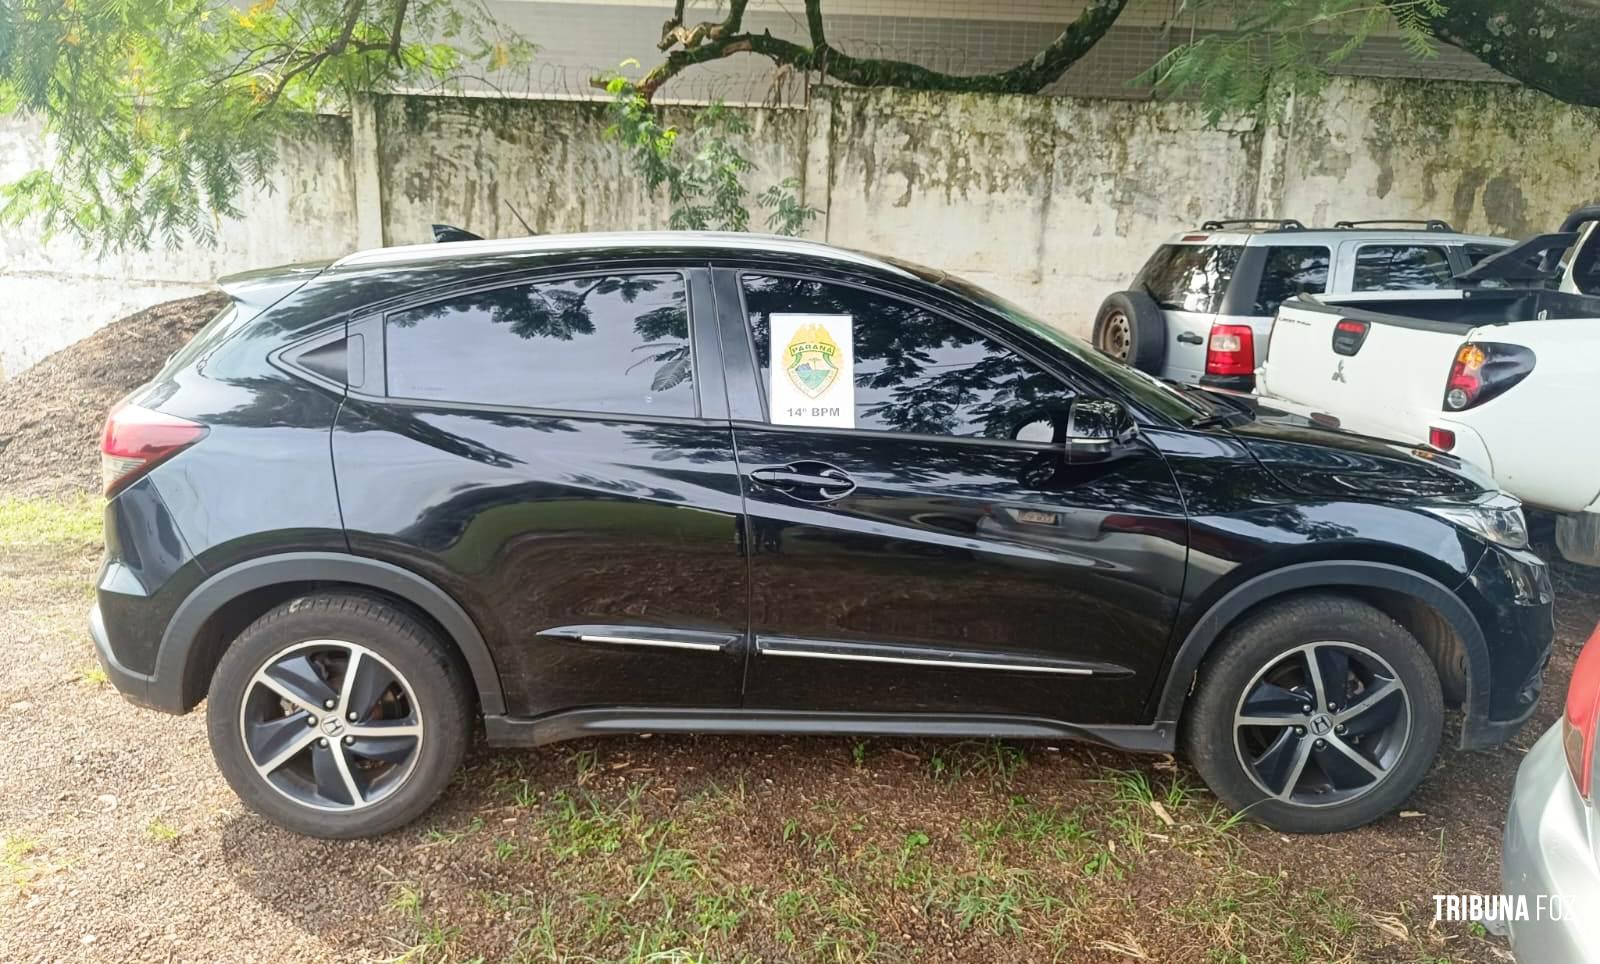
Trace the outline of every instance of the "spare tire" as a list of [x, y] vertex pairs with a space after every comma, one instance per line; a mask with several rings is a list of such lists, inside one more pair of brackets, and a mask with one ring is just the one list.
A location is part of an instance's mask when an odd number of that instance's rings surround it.
[[1144, 291], [1120, 291], [1107, 296], [1097, 314], [1093, 331], [1093, 345], [1102, 353], [1148, 373], [1159, 375], [1164, 365], [1167, 336], [1165, 318], [1159, 305]]

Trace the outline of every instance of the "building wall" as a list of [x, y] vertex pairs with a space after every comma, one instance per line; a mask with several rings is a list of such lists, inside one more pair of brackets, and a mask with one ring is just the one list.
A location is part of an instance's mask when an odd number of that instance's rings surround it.
[[[1101, 298], [1126, 285], [1158, 242], [1211, 216], [1282, 216], [1322, 225], [1342, 217], [1447, 218], [1461, 229], [1514, 236], [1550, 229], [1574, 206], [1600, 200], [1600, 112], [1566, 107], [1536, 93], [1502, 85], [1340, 80], [1320, 98], [1292, 104], [1269, 123], [1247, 118], [1212, 128], [1191, 105], [1110, 99], [1002, 97], [833, 88], [815, 94], [806, 109], [750, 109], [745, 153], [760, 166], [752, 194], [784, 176], [800, 179], [805, 199], [823, 212], [811, 231], [816, 238], [947, 268], [1034, 309], [1066, 331], [1085, 333]], [[245, 219], [220, 225], [220, 246], [99, 258], [63, 239], [41, 244], [36, 226], [7, 230], [0, 242], [0, 367], [11, 373], [124, 313], [204, 286], [219, 274], [280, 263], [333, 257], [359, 247], [427, 240], [431, 222], [452, 223], [491, 237], [524, 234], [512, 207], [539, 233], [667, 226], [667, 206], [641, 189], [592, 103], [392, 96], [361, 104], [354, 119], [329, 118], [286, 150], [270, 188], [244, 200]], [[10, 180], [50, 156], [36, 126], [0, 120], [0, 180]]]

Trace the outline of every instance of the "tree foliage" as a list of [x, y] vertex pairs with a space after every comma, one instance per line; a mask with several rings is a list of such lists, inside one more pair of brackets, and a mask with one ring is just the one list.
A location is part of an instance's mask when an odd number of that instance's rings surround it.
[[1182, 0], [1174, 18], [1191, 15], [1233, 23], [1233, 31], [1205, 34], [1178, 46], [1140, 77], [1164, 93], [1198, 97], [1213, 118], [1229, 110], [1248, 110], [1276, 103], [1274, 93], [1313, 93], [1368, 40], [1385, 31], [1392, 32], [1415, 59], [1435, 59], [1441, 43], [1455, 46], [1520, 82], [1574, 105], [1600, 106], [1600, 3], [1592, 0], [1244, 0]]
[[[756, 169], [732, 141], [749, 136], [750, 127], [742, 115], [717, 102], [694, 113], [688, 134], [665, 122], [638, 86], [618, 72], [604, 79], [611, 121], [605, 135], [623, 145], [637, 174], [651, 192], [665, 188], [670, 206], [669, 225], [672, 229], [744, 231], [749, 230], [748, 179]], [[819, 212], [800, 201], [798, 179], [786, 178], [758, 195], [757, 204], [768, 212], [767, 229], [775, 234], [798, 235]]]
[[1218, 14], [1234, 23], [1235, 30], [1205, 34], [1176, 47], [1139, 78], [1165, 92], [1197, 97], [1214, 120], [1226, 111], [1247, 110], [1270, 103], [1273, 92], [1313, 93], [1326, 82], [1330, 70], [1341, 65], [1377, 32], [1393, 24], [1407, 50], [1418, 59], [1435, 59], [1438, 45], [1431, 31], [1432, 18], [1443, 12], [1441, 0], [1397, 0], [1388, 7], [1370, 0], [1184, 0], [1182, 12], [1199, 16]]
[[0, 0], [0, 114], [20, 110], [40, 117], [54, 144], [53, 164], [0, 189], [0, 219], [14, 223], [37, 213], [47, 233], [64, 232], [111, 249], [148, 247], [154, 238], [168, 244], [212, 240], [219, 218], [238, 216], [236, 201], [245, 184], [267, 180], [280, 136], [307, 122], [318, 110], [341, 109], [357, 91], [380, 91], [404, 84], [438, 84], [480, 65], [493, 67], [528, 57], [532, 49], [517, 37], [501, 35], [477, 0], [259, 0], [247, 8], [209, 0]]

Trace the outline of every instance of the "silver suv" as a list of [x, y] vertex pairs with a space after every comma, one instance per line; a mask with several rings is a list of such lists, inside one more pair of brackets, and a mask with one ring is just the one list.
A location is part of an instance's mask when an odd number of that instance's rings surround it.
[[1333, 228], [1309, 229], [1295, 219], [1232, 219], [1205, 221], [1199, 229], [1175, 235], [1149, 258], [1128, 290], [1108, 295], [1097, 314], [1093, 331], [1093, 343], [1102, 352], [1146, 372], [1183, 383], [1248, 392], [1254, 387], [1255, 371], [1265, 357], [1271, 325], [1280, 303], [1299, 294], [1383, 292], [1386, 299], [1407, 291], [1429, 292], [1452, 286], [1453, 276], [1512, 243], [1507, 239], [1458, 233], [1444, 221], [1338, 221]]

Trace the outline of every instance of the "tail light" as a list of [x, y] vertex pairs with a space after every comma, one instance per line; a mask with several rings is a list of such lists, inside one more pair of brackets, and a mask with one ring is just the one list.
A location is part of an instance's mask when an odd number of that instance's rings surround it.
[[1480, 343], [1466, 342], [1458, 350], [1447, 380], [1444, 397], [1444, 408], [1449, 411], [1461, 411], [1483, 403], [1503, 393], [1526, 377], [1533, 370], [1536, 358], [1533, 352], [1525, 347], [1486, 342]]
[[119, 404], [108, 414], [101, 445], [101, 463], [104, 492], [108, 496], [130, 484], [158, 464], [197, 442], [207, 434], [208, 427], [186, 419], [134, 405]]
[[1338, 354], [1345, 356], [1354, 356], [1360, 349], [1370, 330], [1371, 325], [1367, 322], [1349, 319], [1342, 319], [1335, 325], [1332, 341], [1332, 348]]
[[1432, 448], [1445, 452], [1451, 451], [1456, 443], [1456, 436], [1453, 430], [1436, 427], [1430, 427], [1429, 434], [1429, 443]]
[[1250, 375], [1255, 369], [1254, 332], [1248, 325], [1214, 324], [1211, 329], [1206, 358], [1206, 373], [1210, 375]]
[[1597, 722], [1600, 718], [1600, 626], [1580, 651], [1569, 685], [1562, 723], [1562, 739], [1569, 771], [1581, 797], [1587, 802], [1592, 801], [1594, 758]]

